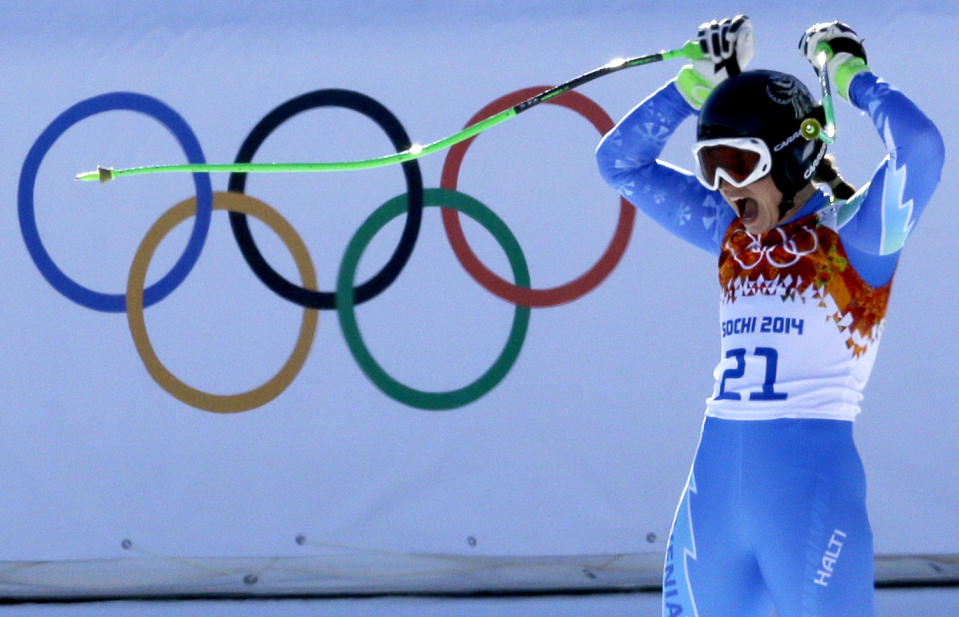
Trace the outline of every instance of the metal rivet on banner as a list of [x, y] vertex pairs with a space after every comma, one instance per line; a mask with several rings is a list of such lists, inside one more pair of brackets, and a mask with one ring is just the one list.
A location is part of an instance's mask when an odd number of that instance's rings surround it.
[[258, 581], [258, 577], [254, 574], [248, 574], [244, 576], [243, 581], [245, 584], [250, 585], [256, 584]]
[[123, 539], [121, 542], [121, 548], [129, 550], [132, 546], [132, 541], [128, 539]]
[[652, 532], [648, 532], [646, 536], [646, 541], [649, 543], [653, 543], [656, 541], [658, 537], [656, 533]]
[[467, 542], [469, 546], [474, 547], [477, 545], [477, 541], [475, 537], [471, 536], [467, 537]]

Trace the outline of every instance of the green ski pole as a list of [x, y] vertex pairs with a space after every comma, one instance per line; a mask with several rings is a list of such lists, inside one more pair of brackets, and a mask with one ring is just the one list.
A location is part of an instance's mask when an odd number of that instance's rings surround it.
[[321, 172], [348, 171], [375, 168], [406, 162], [451, 147], [509, 119], [537, 105], [605, 75], [628, 68], [676, 58], [701, 59], [704, 55], [697, 41], [689, 41], [679, 48], [631, 58], [617, 58], [604, 65], [557, 86], [553, 87], [514, 106], [469, 126], [457, 133], [426, 145], [415, 144], [406, 150], [385, 156], [362, 160], [333, 162], [194, 164], [161, 165], [116, 169], [100, 166], [94, 171], [80, 173], [75, 176], [77, 180], [106, 182], [119, 177], [157, 173], [196, 172]]

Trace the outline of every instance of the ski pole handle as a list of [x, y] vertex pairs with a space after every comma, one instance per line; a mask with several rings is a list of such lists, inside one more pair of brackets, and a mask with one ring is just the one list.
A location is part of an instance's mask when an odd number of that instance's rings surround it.
[[819, 62], [819, 80], [822, 92], [822, 102], [825, 118], [825, 127], [814, 118], [805, 119], [800, 126], [801, 134], [808, 140], [820, 139], [827, 144], [835, 143], [836, 132], [835, 116], [831, 91], [831, 85], [826, 65], [833, 56], [833, 50], [827, 42], [823, 41], [818, 44], [816, 48]]

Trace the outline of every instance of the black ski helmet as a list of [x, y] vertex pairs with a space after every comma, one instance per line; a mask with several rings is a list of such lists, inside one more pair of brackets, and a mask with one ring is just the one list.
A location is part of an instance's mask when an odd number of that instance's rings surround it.
[[806, 86], [797, 78], [789, 74], [768, 70], [753, 70], [734, 75], [719, 84], [707, 99], [700, 110], [697, 128], [697, 141], [722, 138], [755, 137], [760, 139], [768, 146], [772, 159], [771, 177], [784, 196], [782, 213], [789, 209], [796, 192], [810, 181], [826, 150], [826, 144], [819, 139], [809, 140], [803, 137], [800, 126], [804, 119], [814, 118], [825, 126], [825, 115], [822, 107], [816, 103]]

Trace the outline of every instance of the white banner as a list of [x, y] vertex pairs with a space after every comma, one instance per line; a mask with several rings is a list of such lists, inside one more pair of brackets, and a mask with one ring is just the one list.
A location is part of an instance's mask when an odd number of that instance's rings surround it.
[[[564, 81], [617, 57], [681, 46], [701, 21], [744, 10], [728, 2], [695, 3], [686, 11], [650, 3], [383, 2], [200, 3], [44, 2], [3, 4], [0, 70], [5, 85], [0, 181], [9, 202], [0, 219], [2, 382], [6, 411], [0, 418], [4, 456], [1, 561], [93, 559], [129, 556], [305, 557], [337, 549], [489, 555], [546, 555], [661, 552], [694, 449], [718, 348], [715, 260], [668, 235], [621, 201], [600, 179], [592, 153], [603, 130], [680, 69], [675, 61], [617, 72], [481, 134], [469, 147], [443, 151], [406, 166], [332, 173], [248, 175], [239, 198], [239, 177], [172, 174], [120, 178], [105, 184], [77, 182], [74, 175], [91, 169], [191, 162], [231, 163], [244, 153], [255, 162], [349, 161], [391, 154], [400, 142], [427, 143], [456, 132], [494, 101]], [[949, 339], [959, 328], [957, 277], [948, 271], [959, 216], [948, 201], [959, 191], [951, 164], [901, 260], [879, 358], [856, 430], [870, 480], [870, 505], [877, 551], [953, 552], [959, 549], [956, 405], [952, 391], [959, 350]], [[959, 117], [936, 75], [959, 21], [955, 10], [919, 2], [890, 13], [853, 1], [837, 15], [829, 5], [753, 6], [758, 65], [800, 74], [815, 90], [815, 76], [794, 47], [804, 29], [816, 21], [844, 18], [866, 37], [871, 67], [918, 102], [953, 145]], [[837, 157], [848, 179], [862, 184], [883, 156], [882, 144], [867, 119], [837, 100]], [[668, 161], [690, 169], [692, 124], [686, 123], [664, 154]], [[355, 304], [334, 310], [335, 292], [357, 285]], [[422, 207], [407, 209], [407, 196], [423, 192]], [[439, 204], [464, 210], [443, 220]], [[521, 291], [524, 271], [536, 293]]]

